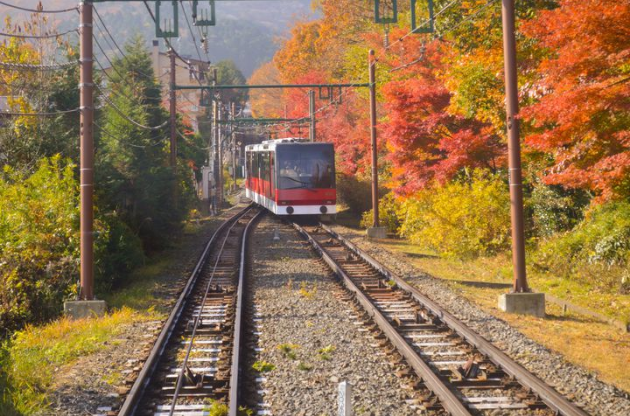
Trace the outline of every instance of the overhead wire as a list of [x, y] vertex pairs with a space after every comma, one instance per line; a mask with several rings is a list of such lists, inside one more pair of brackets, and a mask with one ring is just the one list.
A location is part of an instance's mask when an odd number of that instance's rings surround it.
[[42, 39], [57, 38], [72, 33], [78, 33], [78, 29], [71, 29], [65, 32], [40, 35], [15, 34], [0, 32], [0, 36], [25, 39]]
[[59, 13], [63, 13], [73, 11], [78, 11], [77, 7], [63, 9], [49, 10], [44, 10], [32, 9], [21, 6], [19, 6], [5, 2], [6, 1], [0, 1], [0, 4], [16, 9], [29, 12], [36, 13], [52, 14]]

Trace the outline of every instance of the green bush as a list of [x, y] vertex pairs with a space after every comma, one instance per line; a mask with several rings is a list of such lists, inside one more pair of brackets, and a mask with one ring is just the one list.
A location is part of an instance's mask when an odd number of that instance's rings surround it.
[[570, 190], [566, 190], [558, 186], [548, 186], [539, 182], [534, 184], [531, 194], [525, 203], [525, 208], [532, 220], [532, 224], [529, 234], [535, 237], [548, 237], [558, 232], [563, 232], [572, 229], [579, 221], [583, 219], [583, 210], [589, 201], [588, 197], [582, 191]]
[[363, 180], [351, 175], [339, 174], [336, 180], [337, 196], [338, 202], [339, 202], [347, 206], [351, 213], [358, 216], [371, 209], [372, 205], [371, 198], [371, 183], [367, 180]]
[[[387, 228], [388, 231], [393, 234], [397, 233], [401, 225], [398, 214], [400, 208], [401, 202], [397, 200], [397, 199], [393, 193], [389, 193], [379, 200], [379, 224]], [[368, 228], [373, 226], [373, 210], [371, 210], [364, 212], [360, 223], [361, 227]]]
[[435, 251], [444, 257], [467, 258], [494, 253], [507, 247], [509, 243], [510, 221], [510, 207], [508, 186], [496, 175], [492, 175], [483, 171], [476, 171], [470, 181], [461, 182], [457, 181], [438, 187], [422, 191], [405, 201], [399, 208], [400, 234], [415, 243]]
[[5, 167], [0, 178], [0, 270], [0, 327], [7, 331], [22, 327], [27, 322], [40, 321], [54, 317], [59, 313], [63, 300], [73, 292], [75, 280], [78, 275], [79, 241], [78, 188], [73, 172], [73, 165], [61, 162], [59, 156], [48, 159], [43, 159], [35, 172], [29, 175]]
[[95, 282], [97, 291], [103, 293], [120, 286], [131, 271], [143, 264], [145, 259], [141, 240], [117, 214], [118, 213], [114, 212], [101, 219], [104, 224], [103, 231], [97, 235], [95, 243], [96, 249], [96, 271]]
[[623, 282], [630, 255], [630, 202], [613, 202], [593, 209], [574, 229], [568, 232], [554, 236], [542, 242], [534, 256], [534, 262], [536, 266], [562, 277], [585, 280], [600, 286], [612, 287], [623, 286]]

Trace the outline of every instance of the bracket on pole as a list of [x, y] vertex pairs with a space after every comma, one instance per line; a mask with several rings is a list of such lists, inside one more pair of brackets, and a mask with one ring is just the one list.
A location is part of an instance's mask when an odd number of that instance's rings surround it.
[[[418, 25], [417, 20], [417, 4], [418, 0], [410, 0], [411, 28], [413, 33], [419, 34], [422, 33], [434, 33], [434, 9], [433, 0], [426, 0], [429, 17], [429, 26], [426, 28], [424, 24]], [[384, 0], [374, 0], [374, 21], [378, 24], [394, 24], [398, 22], [398, 15], [397, 0], [391, 0], [391, 14], [386, 14], [386, 8], [388, 8]]]
[[173, 38], [179, 36], [178, 31], [178, 2], [174, 0], [171, 1], [173, 9], [173, 21], [168, 24], [165, 19], [164, 25], [164, 29], [160, 25], [160, 20], [161, 0], [155, 0], [155, 9], [156, 31], [156, 37], [161, 38]]
[[[383, 9], [383, 15], [381, 15], [381, 0], [375, 0], [374, 9], [375, 19], [375, 23], [384, 24], [390, 24], [397, 23], [398, 19], [397, 6], [397, 0], [391, 0], [391, 15], [386, 15]], [[387, 6], [385, 3], [383, 8], [384, 10]]]
[[193, 22], [194, 26], [216, 26], [216, 7], [215, 0], [207, 0], [209, 4], [209, 9], [203, 8], [205, 9], [198, 10], [198, 6], [199, 0], [193, 0], [192, 3]]
[[413, 33], [434, 33], [434, 15], [433, 0], [427, 0], [427, 3], [429, 15], [429, 26], [427, 27], [417, 26], [416, 17], [416, 0], [410, 0], [411, 20], [411, 29]]

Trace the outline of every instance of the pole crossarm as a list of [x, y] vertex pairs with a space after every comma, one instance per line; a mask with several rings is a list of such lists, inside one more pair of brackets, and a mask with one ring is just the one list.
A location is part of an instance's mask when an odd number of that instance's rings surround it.
[[219, 90], [242, 89], [272, 89], [295, 88], [367, 88], [371, 85], [368, 83], [349, 83], [345, 84], [271, 84], [249, 85], [246, 84], [242, 85], [198, 85], [192, 86], [176, 85], [175, 90], [194, 90], [198, 89], [205, 90]]

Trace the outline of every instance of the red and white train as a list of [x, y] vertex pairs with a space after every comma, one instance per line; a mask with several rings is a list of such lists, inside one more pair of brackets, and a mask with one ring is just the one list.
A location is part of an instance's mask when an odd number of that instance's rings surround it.
[[246, 196], [258, 204], [265, 207], [277, 215], [323, 215], [336, 213], [335, 162], [334, 146], [329, 143], [317, 143], [309, 142], [304, 139], [278, 139], [246, 146]]

